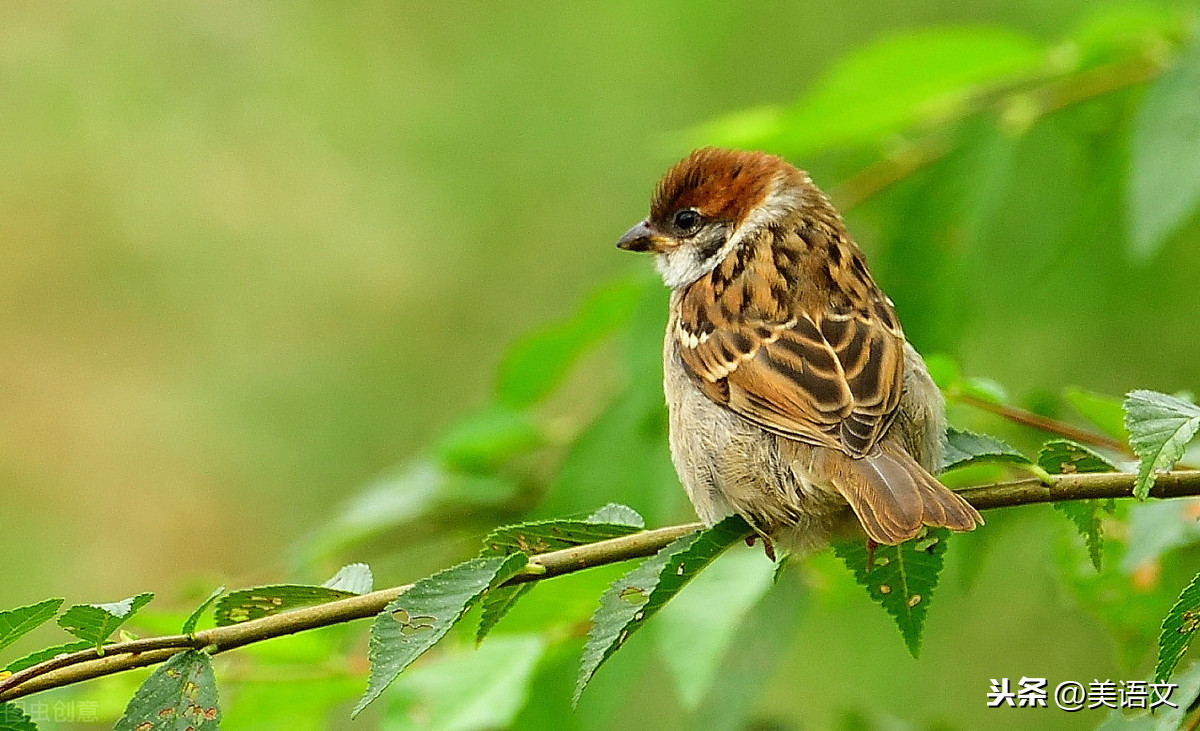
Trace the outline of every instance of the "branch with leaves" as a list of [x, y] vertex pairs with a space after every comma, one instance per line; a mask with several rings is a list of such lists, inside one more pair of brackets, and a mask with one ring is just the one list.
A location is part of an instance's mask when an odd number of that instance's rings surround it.
[[[164, 712], [162, 693], [171, 698], [181, 675], [213, 685], [209, 656], [288, 634], [373, 617], [369, 688], [355, 709], [355, 714], [377, 697], [410, 663], [438, 642], [475, 603], [484, 606], [477, 637], [481, 641], [535, 582], [599, 566], [646, 557], [600, 597], [576, 687], [576, 701], [597, 669], [674, 595], [727, 548], [751, 535], [749, 527], [736, 515], [708, 529], [696, 523], [645, 531], [641, 516], [625, 506], [609, 505], [583, 520], [543, 521], [499, 528], [486, 537], [480, 556], [410, 585], [370, 592], [371, 572], [362, 564], [351, 564], [322, 586], [280, 585], [214, 593], [188, 617], [180, 634], [107, 643], [107, 638], [154, 597], [146, 593], [112, 605], [76, 605], [59, 616], [59, 623], [89, 647], [15, 662], [0, 683], [0, 702], [140, 667], [167, 663], [145, 683], [125, 714], [132, 719]], [[1119, 472], [1105, 457], [1077, 443], [1057, 439], [1046, 444], [1035, 463], [994, 438], [958, 431], [949, 434], [947, 469], [997, 460], [1036, 470], [1040, 476], [964, 489], [960, 493], [980, 510], [1044, 503], [1090, 502], [1091, 520], [1080, 525], [1090, 543], [1097, 538], [1096, 501], [1124, 498], [1170, 498], [1200, 495], [1200, 471], [1167, 471], [1200, 429], [1200, 409], [1188, 401], [1148, 391], [1136, 391], [1126, 399], [1125, 410], [1132, 446], [1148, 467], [1136, 473]], [[936, 585], [948, 533], [935, 529], [901, 546], [881, 546], [869, 551], [860, 543], [843, 543], [834, 548], [871, 595], [895, 618], [912, 654], [918, 654], [926, 607]], [[58, 598], [0, 613], [0, 648], [54, 617], [63, 602]], [[1176, 630], [1161, 647], [1159, 675], [1167, 678], [1187, 645]], [[198, 724], [212, 708], [212, 721], [219, 718], [215, 702], [186, 704]], [[217, 628], [193, 631], [199, 618], [213, 603]], [[1179, 602], [1194, 605], [1195, 587], [1187, 588]]]
[[[354, 711], [361, 711], [419, 656], [442, 641], [472, 607], [480, 608], [476, 638], [481, 642], [541, 580], [625, 561], [644, 559], [604, 590], [592, 618], [574, 693], [576, 701], [599, 667], [691, 580], [750, 532], [738, 517], [707, 528], [694, 523], [646, 531], [640, 514], [612, 504], [583, 519], [524, 523], [492, 531], [478, 556], [409, 585], [372, 592], [373, 578], [365, 565], [351, 564], [322, 586], [285, 584], [211, 593], [175, 634], [109, 641], [154, 596], [142, 594], [114, 604], [74, 605], [61, 614], [62, 598], [0, 612], [0, 650], [53, 617], [77, 641], [30, 653], [0, 671], [0, 726], [25, 731], [36, 726], [13, 700], [135, 668], [162, 664], [143, 684], [116, 725], [119, 730], [157, 728], [161, 719], [175, 719], [201, 731], [221, 721], [210, 656], [279, 637], [372, 617], [369, 685]], [[799, 159], [838, 149], [891, 146], [892, 152], [833, 190], [843, 207], [855, 206], [936, 166], [957, 148], [959, 131], [981, 120], [1007, 138], [1016, 137], [1046, 117], [1147, 85], [1142, 121], [1133, 129], [1129, 238], [1137, 255], [1154, 251], [1200, 202], [1200, 165], [1180, 175], [1173, 150], [1193, 150], [1187, 125], [1171, 122], [1192, 112], [1199, 57], [1171, 24], [1150, 25], [1144, 38], [1122, 31], [1106, 38], [1096, 30], [1067, 54], [995, 28], [946, 30], [877, 43], [830, 71], [811, 93], [790, 107], [759, 110], [687, 132], [687, 143], [763, 148]], [[1095, 427], [1087, 429], [1022, 408], [932, 358], [929, 366], [950, 400], [1056, 436], [1033, 459], [992, 437], [951, 430], [945, 469], [995, 462], [1033, 476], [964, 488], [962, 494], [980, 510], [1050, 502], [1079, 529], [1094, 567], [1101, 568], [1105, 521], [1114, 500], [1200, 496], [1200, 472], [1177, 469], [1200, 426], [1200, 410], [1187, 399], [1138, 390], [1123, 401], [1070, 392], [1066, 399]], [[628, 366], [630, 385], [590, 430], [577, 437], [559, 479], [575, 488], [587, 478], [613, 489], [596, 464], [612, 462], [611, 435], [640, 435], [634, 451], [663, 443], [660, 385], [644, 354], [656, 356], [662, 323], [637, 315], [651, 288], [627, 280], [595, 293], [573, 317], [517, 342], [501, 366], [492, 406], [443, 435], [434, 450], [445, 475], [468, 481], [486, 506], [513, 496], [504, 470], [562, 436], [533, 413], [582, 353], [618, 330], [640, 334]], [[918, 654], [928, 607], [950, 542], [945, 531], [930, 531], [907, 544], [869, 549], [862, 542], [840, 543], [833, 549], [874, 601], [893, 617], [912, 655]], [[1191, 642], [1200, 608], [1199, 574], [1163, 620], [1155, 676], [1167, 680]], [[645, 480], [661, 462], [631, 460], [635, 480]], [[572, 456], [592, 448], [590, 469], [573, 469]], [[195, 629], [210, 610], [216, 627]], [[1117, 462], [1136, 455], [1138, 470]]]

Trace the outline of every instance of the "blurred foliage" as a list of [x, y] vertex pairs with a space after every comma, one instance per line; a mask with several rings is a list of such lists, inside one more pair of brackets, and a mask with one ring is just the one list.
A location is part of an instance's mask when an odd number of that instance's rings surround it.
[[[1011, 460], [1036, 452], [1040, 435], [971, 406], [972, 399], [1024, 409], [1126, 440], [1159, 468], [1183, 459], [1197, 422], [1189, 400], [1156, 394], [1127, 430], [1118, 394], [1136, 388], [1195, 389], [1200, 171], [1200, 53], [1194, 8], [1138, 3], [1075, 12], [1066, 2], [1026, 26], [989, 4], [916, 30], [866, 34], [837, 14], [798, 23], [795, 9], [623, 8], [610, 15], [541, 7], [538, 22], [494, 8], [476, 25], [461, 10], [367, 5], [345, 13], [313, 4], [246, 9], [126, 4], [51, 13], [17, 4], [0, 12], [0, 97], [12, 110], [0, 209], [6, 299], [0, 494], [71, 496], [91, 534], [115, 502], [138, 507], [121, 520], [161, 540], [157, 558], [130, 557], [131, 537], [80, 559], [77, 545], [45, 545], [46, 524], [13, 525], [1, 538], [9, 556], [43, 544], [39, 577], [14, 579], [0, 639], [15, 641], [44, 614], [26, 596], [56, 571], [55, 593], [126, 585], [140, 560], [163, 582], [181, 571], [160, 556], [183, 554], [207, 570], [268, 571], [280, 537], [307, 533], [286, 562], [305, 579], [326, 575], [345, 558], [368, 559], [391, 585], [470, 556], [489, 527], [515, 518], [586, 518], [610, 501], [631, 506], [651, 527], [691, 518], [667, 454], [660, 357], [667, 294], [641, 266], [597, 253], [638, 215], [658, 169], [697, 143], [763, 148], [789, 156], [831, 192], [947, 396], [955, 426], [994, 434], [986, 447]], [[975, 534], [935, 541], [947, 575], [928, 623], [901, 625], [917, 664], [849, 573], [822, 554], [782, 570], [769, 590], [761, 556], [733, 549], [686, 586], [640, 637], [614, 655], [634, 614], [603, 630], [612, 642], [589, 653], [607, 661], [571, 715], [571, 688], [597, 599], [626, 569], [609, 567], [547, 581], [497, 612], [478, 651], [479, 594], [513, 567], [499, 555], [456, 565], [457, 600], [428, 623], [442, 641], [398, 679], [356, 723], [388, 728], [654, 728], [1013, 728], [1014, 711], [984, 707], [990, 677], [1044, 676], [1056, 681], [1149, 677], [1164, 616], [1172, 668], [1188, 645], [1200, 541], [1194, 500], [1055, 510], [1007, 510]], [[361, 630], [334, 627], [253, 647], [214, 661], [226, 728], [340, 728], [366, 682]], [[97, 702], [105, 722], [115, 721], [133, 689], [118, 682], [55, 691], [50, 700]], [[151, 632], [174, 632], [182, 617], [135, 610], [96, 618]], [[1095, 728], [1103, 714], [1032, 710], [1038, 728]], [[657, 53], [602, 64], [596, 50], [617, 34]], [[1096, 468], [1075, 444], [1027, 466]], [[994, 463], [963, 468], [950, 482], [984, 481], [1010, 473]], [[657, 132], [658, 160], [628, 144]], [[923, 589], [888, 610], [929, 606]], [[398, 664], [402, 668], [434, 643], [424, 637]], [[796, 95], [794, 65], [816, 76]], [[504, 103], [507, 115], [478, 121], [479, 110]], [[416, 38], [422, 23], [437, 29], [437, 44]], [[427, 447], [395, 465], [403, 443]], [[169, 484], [145, 497], [125, 485]], [[1128, 469], [1128, 454], [1094, 456]], [[591, 148], [562, 130], [590, 130]], [[1162, 415], [1168, 432], [1142, 428]], [[86, 581], [64, 572], [86, 564]], [[180, 531], [158, 528], [179, 514]]]

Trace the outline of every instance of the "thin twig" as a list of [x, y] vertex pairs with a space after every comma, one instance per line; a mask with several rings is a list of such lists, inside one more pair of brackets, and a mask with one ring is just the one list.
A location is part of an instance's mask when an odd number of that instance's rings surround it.
[[[103, 658], [91, 650], [61, 656], [28, 668], [0, 682], [0, 701], [14, 700], [34, 693], [161, 662], [184, 649], [209, 648], [214, 653], [289, 634], [375, 616], [411, 584], [221, 627], [186, 635], [155, 637], [105, 645]], [[1053, 474], [1050, 486], [1032, 478], [965, 489], [959, 493], [979, 510], [1040, 503], [1091, 499], [1131, 497], [1137, 475], [1130, 473]], [[652, 555], [675, 539], [703, 527], [698, 522], [666, 527], [535, 556], [530, 561], [530, 569], [513, 578], [510, 583], [536, 581], [603, 565]], [[1177, 471], [1158, 474], [1150, 495], [1158, 499], [1200, 495], [1200, 471]]]
[[997, 403], [968, 394], [958, 393], [951, 397], [957, 400], [1014, 422], [1087, 445], [1100, 447], [1132, 456], [1132, 452], [1127, 443], [1113, 437], [1077, 427], [1067, 423], [1047, 417], [1016, 407]]

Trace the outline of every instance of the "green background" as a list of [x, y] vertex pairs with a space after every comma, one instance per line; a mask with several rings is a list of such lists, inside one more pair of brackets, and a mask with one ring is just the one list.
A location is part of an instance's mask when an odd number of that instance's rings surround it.
[[[10, 2], [0, 5], [0, 553], [5, 558], [0, 607], [65, 595], [69, 602], [113, 601], [152, 588], [164, 606], [185, 609], [213, 585], [325, 578], [294, 551], [373, 476], [427, 449], [436, 434], [486, 404], [505, 347], [528, 330], [568, 315], [594, 287], [650, 264], [613, 248], [618, 235], [643, 216], [652, 184], [686, 148], [672, 134], [742, 108], [792, 101], [843, 54], [900, 30], [962, 24], [1008, 25], [1052, 46], [1071, 33], [1094, 4], [1078, 0], [857, 2], [834, 3], [614, 2], [610, 3]], [[1108, 114], [1133, 114], [1132, 103], [1053, 116], [1008, 143], [1006, 175], [990, 189], [990, 212], [968, 236], [910, 241], [942, 205], [932, 188], [894, 190], [847, 216], [919, 350], [952, 354], [968, 373], [995, 379], [1027, 406], [1043, 404], [1067, 384], [1118, 395], [1132, 388], [1197, 389], [1200, 241], [1195, 219], [1144, 263], [1127, 254], [1121, 213], [1096, 187], [1124, 185], [1104, 165], [1125, 165], [1125, 147], [1087, 133]], [[952, 555], [918, 661], [909, 658], [888, 617], [851, 588], [809, 593], [780, 666], [757, 701], [758, 728], [827, 728], [859, 713], [958, 728], [1091, 728], [1099, 714], [983, 709], [989, 678], [1032, 676], [1058, 681], [1141, 677], [1121, 663], [1100, 623], [1079, 609], [1053, 567], [1055, 551], [1070, 540], [1046, 508], [989, 516], [990, 551]], [[433, 540], [377, 564], [377, 586], [411, 581], [462, 556], [461, 542], [509, 516], [432, 526]], [[610, 696], [626, 727], [676, 727], [682, 714], [661, 665], [650, 661], [642, 683]], [[556, 408], [562, 414], [595, 414], [612, 388], [603, 350], [574, 376]], [[820, 157], [812, 162], [818, 184], [832, 187], [853, 165]], [[660, 500], [664, 522], [693, 519], [678, 493]], [[954, 271], [938, 270], [943, 244], [957, 255]], [[931, 291], [952, 299], [926, 309]], [[978, 168], [961, 160], [964, 180]]]

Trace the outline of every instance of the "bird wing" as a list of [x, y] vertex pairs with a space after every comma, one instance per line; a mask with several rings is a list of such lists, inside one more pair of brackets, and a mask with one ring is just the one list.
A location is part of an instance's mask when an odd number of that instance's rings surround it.
[[746, 306], [747, 288], [714, 289], [711, 275], [701, 278], [683, 294], [673, 330], [681, 359], [691, 378], [708, 397], [768, 431], [811, 444], [834, 448], [856, 458], [870, 453], [894, 419], [903, 386], [904, 339], [890, 302], [876, 288], [860, 305], [805, 311], [794, 296], [789, 301]]

